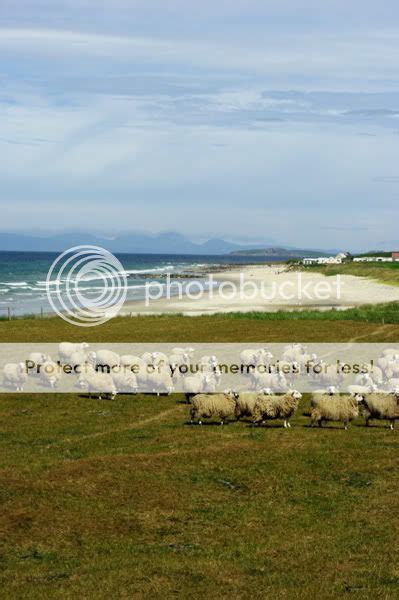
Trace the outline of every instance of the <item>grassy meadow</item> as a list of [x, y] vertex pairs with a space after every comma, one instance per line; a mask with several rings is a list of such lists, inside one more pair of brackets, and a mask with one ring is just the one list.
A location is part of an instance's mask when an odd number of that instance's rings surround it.
[[[85, 395], [9, 394], [0, 396], [0, 464], [0, 577], [2, 598], [203, 598], [397, 598], [399, 581], [398, 431], [391, 432], [380, 422], [366, 430], [361, 419], [346, 432], [335, 424], [322, 430], [308, 428], [309, 397], [305, 397], [288, 432], [277, 422], [255, 430], [246, 422], [198, 426], [188, 425], [188, 410], [181, 397], [120, 396], [114, 401], [89, 400]], [[58, 319], [1, 321], [0, 342], [55, 342], [64, 340], [102, 342], [270, 342], [353, 341], [398, 342], [399, 324], [353, 320], [270, 319], [226, 315], [194, 318], [176, 316], [118, 318], [100, 327], [83, 331]]]
[[339, 274], [356, 276], [361, 277], [366, 277], [386, 284], [399, 285], [399, 262], [385, 263], [361, 263], [349, 262], [337, 265], [313, 265], [304, 267], [300, 267], [306, 270], [314, 270], [328, 276], [335, 276]]

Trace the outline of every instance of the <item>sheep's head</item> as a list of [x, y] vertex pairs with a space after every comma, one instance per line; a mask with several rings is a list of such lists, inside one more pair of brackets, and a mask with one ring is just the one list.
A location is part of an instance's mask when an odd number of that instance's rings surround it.
[[363, 402], [364, 402], [365, 398], [363, 394], [357, 393], [354, 397], [355, 401], [359, 404]]
[[335, 394], [337, 390], [335, 386], [329, 386], [328, 390], [328, 394], [331, 395]]
[[260, 391], [265, 395], [271, 395], [272, 393], [272, 389], [270, 388], [264, 388]]
[[85, 349], [89, 348], [89, 344], [85, 342], [84, 341], [81, 345], [81, 349], [83, 350], [87, 350]]
[[237, 392], [228, 389], [224, 391], [224, 394], [227, 395], [236, 400], [239, 398], [239, 394]]
[[299, 391], [295, 390], [291, 391], [291, 393], [292, 399], [298, 400], [302, 399], [302, 395]]

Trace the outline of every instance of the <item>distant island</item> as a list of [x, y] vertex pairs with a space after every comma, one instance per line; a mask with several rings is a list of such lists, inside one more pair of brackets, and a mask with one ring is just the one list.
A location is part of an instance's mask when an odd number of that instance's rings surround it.
[[326, 252], [317, 250], [297, 249], [278, 247], [269, 247], [271, 248], [253, 249], [240, 249], [229, 253], [233, 256], [260, 257], [271, 258], [276, 257], [289, 259], [302, 258], [306, 256], [329, 256]]

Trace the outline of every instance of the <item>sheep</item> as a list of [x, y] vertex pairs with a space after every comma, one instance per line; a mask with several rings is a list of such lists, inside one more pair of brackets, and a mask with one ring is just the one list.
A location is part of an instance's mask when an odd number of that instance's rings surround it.
[[75, 367], [83, 365], [88, 361], [87, 355], [82, 351], [74, 351], [70, 356], [66, 362], [73, 367]]
[[72, 355], [77, 352], [79, 353], [84, 352], [90, 347], [86, 342], [78, 343], [63, 342], [59, 344], [58, 353], [61, 361], [69, 362]]
[[285, 347], [284, 351], [282, 355], [282, 359], [287, 361], [291, 363], [294, 361], [300, 361], [302, 355], [304, 355], [307, 348], [298, 343], [296, 343]]
[[190, 408], [191, 423], [198, 419], [198, 425], [202, 425], [202, 419], [216, 417], [220, 418], [221, 426], [229, 418], [236, 418], [236, 412], [237, 400], [239, 396], [237, 393], [230, 391], [226, 391], [225, 393], [217, 394], [199, 394], [193, 397], [191, 401], [191, 410]]
[[363, 402], [364, 396], [357, 393], [355, 396], [347, 394], [348, 395], [326, 395], [315, 398], [316, 402], [311, 412], [311, 426], [318, 424], [321, 428], [323, 421], [330, 421], [343, 422], [345, 431], [348, 429], [348, 423], [359, 416], [359, 404]]
[[3, 369], [3, 384], [5, 387], [9, 387], [18, 391], [22, 392], [25, 385], [28, 379], [25, 364], [21, 362], [17, 364], [13, 363], [6, 364]]
[[51, 360], [50, 356], [44, 353], [38, 352], [33, 352], [29, 354], [28, 359], [32, 364], [33, 362], [33, 368], [28, 371], [28, 372], [33, 375], [37, 375], [39, 374], [38, 365], [42, 365], [46, 362]]
[[109, 373], [113, 368], [120, 366], [120, 357], [117, 353], [107, 350], [103, 349], [89, 355], [89, 357], [95, 365], [96, 370], [97, 370]]
[[385, 372], [385, 376], [389, 379], [394, 377], [399, 376], [399, 360], [394, 359], [390, 360], [389, 360], [384, 372]]
[[89, 396], [91, 399], [92, 393], [98, 394], [99, 401], [104, 396], [108, 396], [113, 400], [117, 394], [117, 390], [110, 374], [95, 371], [92, 367], [88, 367], [85, 373], [79, 376], [79, 386], [84, 389], [88, 389]]
[[168, 363], [171, 368], [175, 370], [188, 365], [190, 361], [190, 358], [188, 354], [171, 354], [168, 360]]
[[319, 374], [315, 374], [315, 377], [322, 385], [338, 387], [343, 383], [344, 379], [343, 373], [338, 373], [335, 365], [327, 365], [329, 366], [324, 366], [323, 371]]
[[393, 392], [397, 389], [399, 389], [399, 378], [390, 378], [387, 383], [386, 387], [388, 391]]
[[363, 412], [365, 419], [366, 426], [369, 426], [370, 419], [388, 420], [390, 425], [390, 430], [394, 429], [395, 420], [399, 418], [399, 387], [392, 393], [372, 393], [364, 395], [364, 408]]
[[367, 385], [371, 385], [374, 383], [377, 385], [382, 385], [383, 381], [383, 375], [381, 370], [376, 366], [373, 371], [373, 375], [370, 375], [370, 373], [365, 373], [357, 375], [355, 379], [355, 384], [367, 386]]
[[222, 377], [221, 371], [216, 355], [210, 356], [203, 356], [200, 361], [201, 372], [206, 373], [212, 373], [218, 385]]
[[157, 352], [144, 352], [141, 358], [144, 361], [146, 365], [155, 365], [159, 363], [160, 362], [167, 364], [169, 361], [165, 354]]
[[212, 374], [206, 373], [198, 373], [184, 378], [182, 382], [183, 386], [183, 391], [185, 394], [186, 403], [189, 404], [192, 397], [200, 393], [212, 393], [216, 392], [217, 383], [215, 378]]
[[289, 421], [297, 409], [302, 395], [299, 391], [291, 390], [283, 395], [265, 395], [262, 397], [258, 397], [253, 412], [253, 425], [262, 423], [266, 420], [275, 419], [284, 419], [284, 428], [290, 428], [291, 426]]
[[118, 393], [137, 393], [138, 387], [136, 376], [130, 371], [120, 371], [122, 372], [113, 373], [112, 376], [113, 382], [115, 386]]
[[298, 363], [301, 369], [305, 367], [308, 364], [314, 367], [321, 364], [321, 362], [316, 353], [308, 354], [310, 353], [305, 353], [303, 354], [299, 354], [297, 357], [296, 361], [293, 361]]
[[265, 388], [270, 388], [274, 393], [280, 392], [284, 392], [288, 390], [288, 383], [285, 377], [282, 373], [259, 373], [255, 372], [252, 377], [252, 388], [256, 390], [261, 390]]
[[137, 383], [141, 385], [145, 385], [147, 380], [147, 366], [144, 361], [140, 357], [133, 355], [122, 355], [120, 359], [120, 364], [124, 367], [129, 368], [132, 373], [136, 376]]
[[358, 385], [355, 384], [347, 386], [347, 390], [353, 397], [357, 394], [363, 395], [378, 390], [377, 386], [375, 384], [367, 385]]
[[51, 361], [47, 361], [41, 366], [40, 371], [40, 380], [43, 385], [47, 387], [55, 388], [60, 378], [60, 373], [57, 364]]
[[399, 356], [399, 348], [395, 348], [397, 349], [385, 349], [383, 352], [383, 356], [386, 357], [391, 357], [397, 355]]
[[259, 364], [265, 356], [266, 352], [264, 349], [260, 348], [261, 349], [249, 349], [243, 350], [240, 354], [240, 361], [242, 365], [246, 366]]
[[337, 393], [338, 393], [338, 389], [334, 386], [330, 386], [327, 390], [323, 389], [318, 390], [314, 390], [311, 395], [311, 406], [312, 408], [317, 406], [317, 402], [320, 397], [324, 397], [325, 396], [330, 397]]
[[271, 394], [272, 390], [266, 387], [261, 393], [255, 392], [240, 392], [239, 396], [236, 403], [236, 417], [238, 420], [243, 417], [253, 417], [254, 410], [256, 402], [260, 398], [265, 394]]
[[162, 392], [166, 393], [170, 395], [174, 389], [172, 378], [169, 369], [161, 368], [148, 373], [147, 372], [146, 381], [146, 386], [148, 391], [155, 393], [159, 396]]

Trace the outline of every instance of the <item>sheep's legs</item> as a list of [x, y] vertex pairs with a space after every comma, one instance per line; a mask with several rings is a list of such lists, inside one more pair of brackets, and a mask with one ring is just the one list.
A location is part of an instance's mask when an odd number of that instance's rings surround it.
[[394, 430], [394, 421], [391, 421], [390, 424], [390, 430]]
[[287, 428], [288, 427], [287, 420], [284, 420], [284, 428]]

